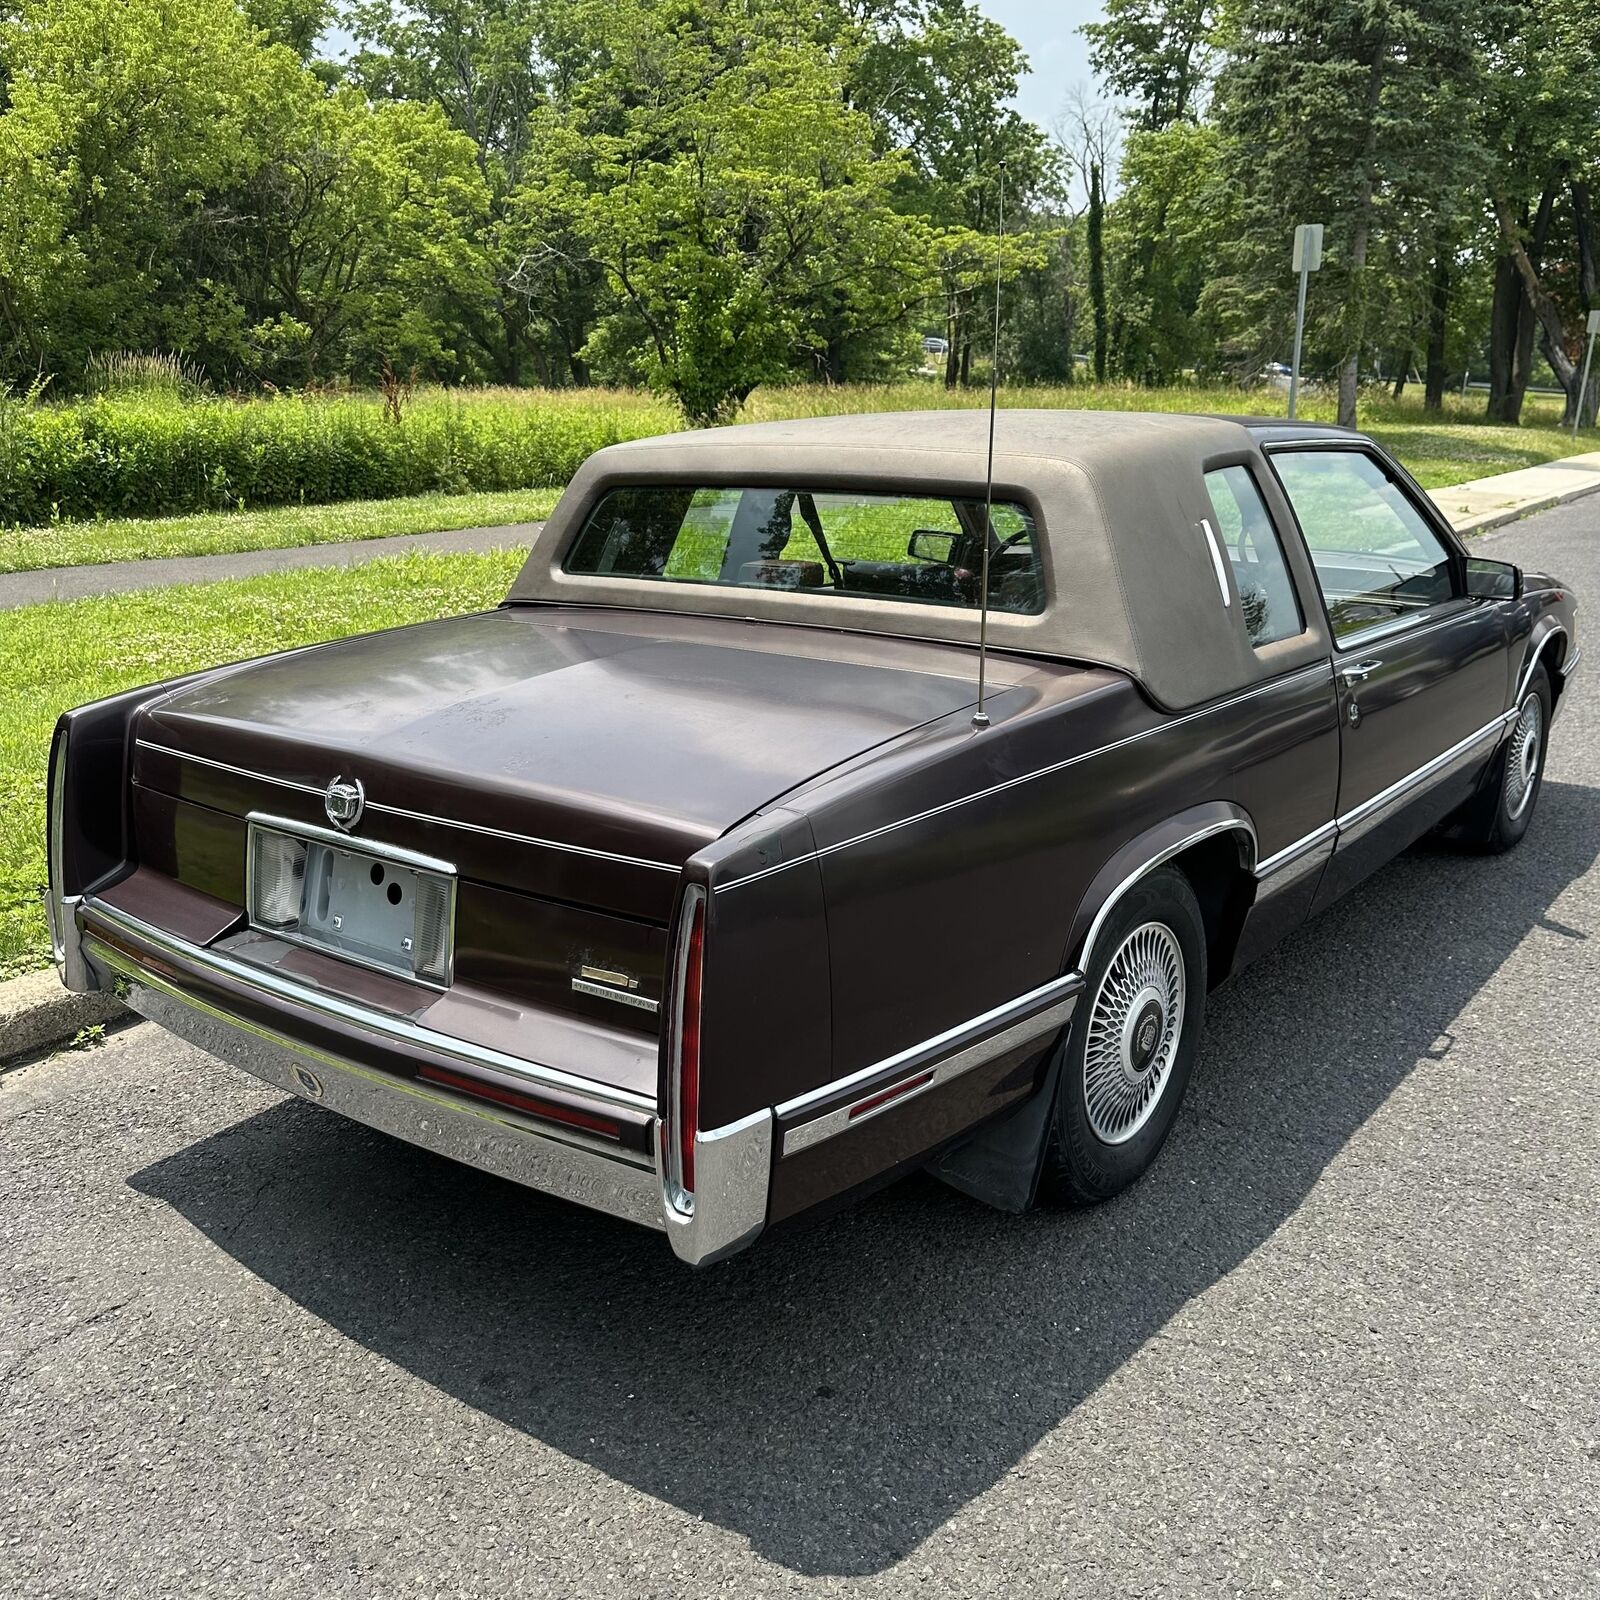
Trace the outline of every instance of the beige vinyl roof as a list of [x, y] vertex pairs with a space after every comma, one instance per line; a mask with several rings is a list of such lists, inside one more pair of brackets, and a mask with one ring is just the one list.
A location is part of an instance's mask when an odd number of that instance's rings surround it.
[[[1228, 460], [1261, 462], [1252, 431], [1235, 420], [1179, 414], [1004, 409], [997, 413], [993, 495], [1030, 506], [1039, 524], [1048, 603], [1040, 616], [990, 613], [991, 647], [1109, 664], [1133, 675], [1164, 707], [1188, 707], [1257, 681], [1268, 668], [1246, 637], [1229, 563], [1222, 563], [1232, 602], [1225, 608], [1202, 518], [1215, 519], [1202, 471]], [[852, 631], [977, 642], [977, 610], [750, 588], [668, 584], [655, 580], [563, 573], [560, 562], [597, 500], [612, 488], [651, 482], [857, 490], [983, 498], [989, 418], [986, 410], [935, 410], [926, 412], [850, 415], [756, 424], [660, 436], [604, 448], [583, 464], [540, 533], [510, 591], [510, 600], [602, 604], [825, 625]]]

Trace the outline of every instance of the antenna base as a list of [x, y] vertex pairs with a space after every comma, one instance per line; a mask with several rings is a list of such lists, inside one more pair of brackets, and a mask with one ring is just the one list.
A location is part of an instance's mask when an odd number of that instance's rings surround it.
[[980, 710], [975, 713], [971, 720], [971, 726], [976, 729], [985, 729], [991, 726], [991, 720], [987, 713]]

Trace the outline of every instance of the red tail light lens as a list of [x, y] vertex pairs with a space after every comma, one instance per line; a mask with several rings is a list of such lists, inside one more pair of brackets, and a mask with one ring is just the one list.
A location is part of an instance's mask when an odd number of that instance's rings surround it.
[[676, 1136], [677, 1175], [679, 1186], [686, 1194], [693, 1195], [695, 1184], [695, 1139], [699, 1123], [699, 1099], [703, 954], [705, 923], [705, 895], [702, 889], [691, 888], [683, 910], [688, 923], [683, 938], [677, 1009], [676, 1067], [672, 1113]]

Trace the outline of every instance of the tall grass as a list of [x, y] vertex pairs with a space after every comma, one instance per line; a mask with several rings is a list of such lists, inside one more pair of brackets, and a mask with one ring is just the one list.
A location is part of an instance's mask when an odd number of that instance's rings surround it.
[[[129, 355], [106, 362], [106, 392], [66, 405], [0, 398], [0, 526], [39, 526], [61, 521], [380, 499], [434, 492], [501, 491], [563, 485], [586, 456], [609, 442], [672, 431], [682, 424], [669, 404], [638, 391], [419, 390], [392, 420], [379, 394], [286, 395], [243, 401], [196, 394], [179, 367]], [[1450, 398], [1442, 415], [1425, 415], [1418, 395], [1399, 401], [1375, 389], [1362, 398], [1362, 424], [1396, 451], [1429, 487], [1448, 484], [1569, 453], [1572, 442], [1554, 426], [1558, 404], [1534, 396], [1521, 429], [1484, 425], [1481, 397]], [[760, 390], [745, 404], [742, 420], [980, 406], [988, 399], [984, 389], [949, 390], [926, 378], [892, 385], [796, 386]], [[1283, 396], [1273, 390], [1186, 386], [1157, 391], [1110, 384], [1002, 389], [1002, 406], [1282, 414]], [[1303, 411], [1310, 420], [1332, 420], [1333, 395], [1312, 390]]]

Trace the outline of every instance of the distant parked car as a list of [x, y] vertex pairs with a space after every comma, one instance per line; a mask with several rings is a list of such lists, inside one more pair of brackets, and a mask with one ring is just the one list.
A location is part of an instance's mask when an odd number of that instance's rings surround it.
[[922, 347], [925, 353], [936, 355], [944, 355], [948, 353], [949, 347], [947, 339], [936, 336], [925, 336], [922, 342]]
[[[56, 961], [73, 990], [116, 990], [138, 1011], [276, 1087], [470, 1164], [666, 1233], [679, 1257], [701, 1264], [746, 1246], [767, 1227], [924, 1164], [965, 1192], [1019, 1211], [1039, 1193], [1082, 1203], [1116, 1195], [1151, 1164], [1169, 1133], [1196, 1059], [1206, 993], [1439, 822], [1486, 852], [1512, 847], [1535, 814], [1552, 715], [1579, 660], [1570, 588], [1469, 551], [1414, 482], [1369, 438], [1324, 426], [1098, 412], [1003, 411], [992, 447], [984, 411], [766, 423], [613, 445], [578, 471], [499, 609], [285, 653], [129, 692], [62, 717], [50, 757], [50, 912]], [[987, 627], [986, 703], [975, 717], [979, 629]]]

